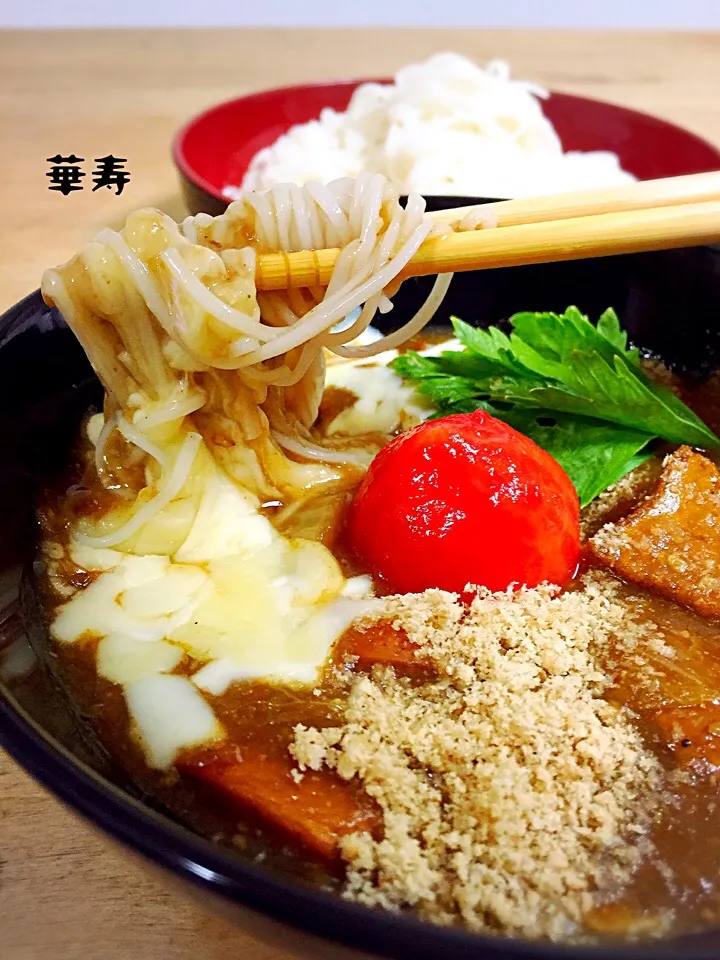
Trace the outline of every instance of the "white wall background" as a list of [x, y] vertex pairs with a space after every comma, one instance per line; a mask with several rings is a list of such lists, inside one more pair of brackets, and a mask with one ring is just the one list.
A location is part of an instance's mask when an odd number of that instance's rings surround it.
[[616, 27], [633, 28], [720, 29], [720, 0], [206, 0], [202, 2], [182, 0], [21, 0], [0, 0], [0, 27], [178, 26], [363, 26], [374, 25], [407, 26], [546, 27]]

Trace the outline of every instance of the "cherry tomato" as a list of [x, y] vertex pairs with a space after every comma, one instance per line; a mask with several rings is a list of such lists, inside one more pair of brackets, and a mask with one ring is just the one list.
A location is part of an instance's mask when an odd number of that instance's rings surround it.
[[348, 537], [360, 560], [394, 592], [419, 592], [432, 587], [462, 594], [468, 584], [502, 591], [512, 584], [535, 586], [545, 581], [563, 585], [575, 574], [580, 554], [578, 497], [571, 481], [558, 462], [528, 438], [481, 410], [426, 422], [393, 439], [375, 458], [360, 486], [348, 515]]

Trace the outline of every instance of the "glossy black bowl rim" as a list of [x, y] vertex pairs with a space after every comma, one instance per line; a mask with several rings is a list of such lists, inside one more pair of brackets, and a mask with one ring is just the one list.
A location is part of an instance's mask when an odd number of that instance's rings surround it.
[[[249, 862], [193, 832], [136, 799], [86, 765], [41, 728], [17, 702], [11, 693], [0, 683], [0, 745], [45, 788], [95, 826], [158, 865], [207, 890], [309, 934], [379, 956], [404, 959], [411, 949], [415, 960], [434, 960], [446, 954], [456, 960], [481, 960], [520, 958], [549, 960], [648, 960], [648, 945], [569, 946], [490, 937], [426, 923], [408, 915], [398, 915], [353, 904], [332, 893], [291, 880]], [[653, 957], [680, 957], [684, 960], [708, 960], [710, 953], [670, 941], [651, 945]], [[39, 291], [33, 292], [0, 317], [0, 331], [18, 317], [46, 310]]]

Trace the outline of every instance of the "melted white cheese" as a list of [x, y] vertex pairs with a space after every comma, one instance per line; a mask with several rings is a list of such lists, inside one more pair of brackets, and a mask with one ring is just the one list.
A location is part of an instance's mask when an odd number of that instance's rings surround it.
[[198, 745], [220, 739], [224, 736], [224, 731], [211, 708], [198, 690], [186, 677], [160, 674], [151, 675], [133, 681], [125, 687], [125, 695], [136, 738], [142, 746], [149, 766], [158, 769], [165, 769], [171, 765], [180, 749]]
[[238, 487], [225, 473], [218, 469], [207, 484], [192, 526], [186, 539], [173, 556], [176, 561], [188, 563], [201, 563], [228, 556], [250, 557], [270, 546], [279, 538], [269, 520], [257, 512], [257, 504], [252, 496]]
[[312, 683], [316, 678], [316, 664], [325, 660], [334, 642], [357, 617], [365, 615], [382, 601], [371, 599], [361, 600], [340, 598], [319, 609], [302, 623], [285, 640], [286, 656], [283, 662], [282, 674], [278, 675], [275, 664], [262, 645], [252, 645], [241, 662], [228, 658], [214, 659], [193, 676], [193, 681], [198, 687], [215, 695], [223, 694], [232, 682], [245, 679], [269, 677], [288, 682]]
[[[227, 476], [204, 450], [195, 465], [200, 474], [135, 535], [117, 549], [99, 549], [71, 540], [71, 557], [78, 566], [97, 575], [85, 589], [70, 590], [69, 599], [60, 606], [51, 630], [57, 640], [68, 644], [98, 637], [97, 668], [100, 675], [123, 686], [136, 737], [150, 765], [162, 770], [173, 764], [179, 750], [224, 736], [223, 731], [203, 693], [221, 695], [234, 680], [268, 677], [279, 682], [312, 684], [334, 643], [352, 621], [382, 602], [373, 599], [370, 577], [345, 579], [334, 556], [320, 542], [282, 537], [259, 509], [256, 499]], [[334, 363], [327, 368], [327, 384], [353, 391], [358, 401], [337, 416], [328, 431], [334, 434], [389, 433], [427, 418], [432, 411], [417, 394], [386, 366], [397, 354], [392, 350], [369, 360]], [[187, 654], [200, 665], [191, 678], [171, 674]], [[102, 426], [102, 417], [91, 420], [88, 433], [96, 441]], [[66, 597], [67, 583], [58, 582], [59, 591]]]
[[[399, 354], [395, 350], [381, 353], [374, 357], [349, 361], [338, 361], [328, 365], [326, 372], [326, 385], [349, 390], [357, 396], [357, 400], [338, 414], [331, 422], [326, 430], [329, 435], [355, 436], [370, 432], [391, 434], [399, 429], [406, 429], [432, 416], [433, 409], [429, 402], [387, 366]], [[444, 351], [463, 349], [457, 340], [450, 340], [423, 350], [423, 355], [432, 356]]]
[[358, 397], [354, 404], [341, 411], [328, 426], [327, 434], [354, 436], [369, 432], [390, 434], [405, 422], [412, 421], [419, 422], [429, 415], [431, 408], [424, 404], [413, 388], [407, 385], [387, 366], [366, 363], [340, 364], [327, 369], [327, 385], [343, 388], [352, 392]]
[[154, 674], [171, 672], [183, 658], [184, 653], [181, 647], [161, 640], [151, 641], [141, 641], [121, 633], [115, 634], [111, 633], [104, 637], [97, 646], [97, 672], [110, 681], [124, 685]]
[[[70, 550], [74, 563], [98, 575], [87, 587], [76, 591], [59, 607], [51, 632], [63, 644], [99, 638], [96, 657], [100, 675], [123, 686], [139, 740], [152, 766], [170, 766], [179, 750], [218, 735], [212, 711], [199, 690], [221, 695], [234, 680], [265, 677], [282, 682], [313, 683], [335, 640], [355, 617], [369, 610], [370, 578], [345, 579], [335, 558], [320, 542], [282, 537], [258, 510], [254, 498], [231, 480], [207, 457], [203, 487], [185, 537], [173, 552], [141, 555], [122, 549], [100, 549], [72, 540]], [[147, 523], [141, 539], [163, 545], [166, 533], [173, 543], [178, 528], [171, 531], [161, 513]], [[187, 653], [200, 664], [192, 679], [169, 676]], [[188, 708], [181, 725], [173, 719], [182, 702]], [[151, 705], [148, 690], [164, 694], [157, 707]], [[171, 734], [154, 726], [175, 727]]]
[[[117, 553], [117, 560], [111, 568], [93, 566], [89, 555], [91, 548], [84, 547], [81, 552], [89, 570], [102, 570], [99, 576], [85, 588], [76, 592], [72, 599], [61, 607], [52, 626], [52, 634], [62, 642], [73, 642], [87, 634], [104, 637], [110, 634], [123, 635], [138, 641], [154, 641], [163, 639], [188, 619], [208, 587], [208, 574], [200, 568], [174, 564], [169, 558], [160, 556], [136, 556], [115, 551], [102, 551], [103, 554]], [[108, 559], [104, 555], [101, 562], [106, 563]], [[73, 559], [79, 560], [73, 550]]]

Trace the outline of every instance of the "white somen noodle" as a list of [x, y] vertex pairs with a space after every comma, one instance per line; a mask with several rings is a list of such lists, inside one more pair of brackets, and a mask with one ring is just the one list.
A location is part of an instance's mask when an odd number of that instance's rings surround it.
[[[372, 342], [361, 339], [378, 310], [387, 311], [399, 286], [398, 275], [431, 231], [437, 230], [426, 215], [423, 198], [413, 195], [403, 208], [398, 195], [381, 175], [364, 174], [356, 180], [343, 179], [328, 185], [281, 185], [265, 193], [247, 193], [218, 218], [201, 215], [179, 225], [156, 209], [133, 214], [120, 234], [106, 229], [66, 266], [45, 273], [42, 290], [47, 300], [57, 305], [81, 342], [106, 390], [105, 421], [94, 450], [99, 479], [116, 476], [111, 462], [118, 449], [132, 447], [144, 460], [145, 489], [134, 514], [117, 529], [84, 536], [85, 542], [102, 547], [120, 543], [178, 494], [191, 472], [198, 441], [236, 482], [260, 500], [280, 497], [285, 503], [341, 483], [346, 470], [363, 470], [373, 455], [352, 441], [320, 436], [313, 429], [323, 391], [326, 350], [345, 358], [370, 357], [397, 346], [426, 326], [438, 308], [452, 277], [440, 276], [420, 310], [397, 330]], [[327, 288], [258, 293], [255, 287], [255, 260], [258, 253], [335, 247], [342, 248]]]
[[230, 200], [242, 196], [243, 191], [266, 189], [288, 180], [302, 184], [311, 181], [328, 182], [340, 177], [356, 177], [363, 171], [382, 173], [401, 194], [473, 196], [500, 199], [614, 185], [635, 179], [621, 168], [617, 155], [608, 151], [564, 151], [559, 135], [541, 108], [547, 92], [538, 85], [511, 79], [507, 63], [492, 60], [485, 69], [458, 54], [440, 53], [421, 63], [402, 68], [390, 84], [368, 83], [357, 87], [344, 113], [325, 108], [318, 119], [295, 126], [254, 157], [241, 185], [226, 185], [224, 193]]

